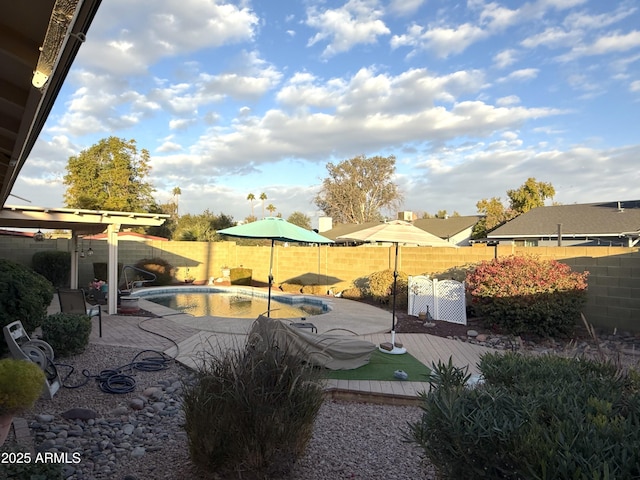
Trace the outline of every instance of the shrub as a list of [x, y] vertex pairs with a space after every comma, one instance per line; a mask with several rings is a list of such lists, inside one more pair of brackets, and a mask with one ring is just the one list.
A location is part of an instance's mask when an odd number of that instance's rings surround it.
[[[54, 290], [52, 284], [45, 278], [28, 267], [0, 258], [0, 328], [15, 321], [20, 321], [27, 332], [31, 333], [40, 326], [42, 321], [47, 314], [47, 310], [53, 298]], [[0, 343], [0, 355], [9, 351], [8, 347], [3, 339]]]
[[30, 361], [5, 358], [0, 361], [0, 416], [5, 415], [17, 415], [32, 407], [43, 391], [45, 377], [44, 373], [36, 363]]
[[59, 313], [47, 316], [42, 324], [43, 340], [51, 345], [56, 355], [65, 356], [81, 353], [87, 348], [92, 327], [91, 319], [88, 315], [80, 314]]
[[241, 285], [252, 286], [252, 269], [240, 267], [236, 268], [230, 268], [230, 283], [233, 285]]
[[187, 433], [191, 458], [202, 471], [211, 475], [235, 473], [240, 478], [272, 478], [287, 474], [294, 462], [303, 452], [311, 436], [313, 423], [323, 399], [322, 389], [317, 379], [318, 372], [300, 359], [277, 347], [273, 339], [265, 337], [263, 347], [248, 344], [245, 348], [231, 349], [225, 353], [209, 356], [196, 374], [195, 382], [185, 384], [184, 392], [185, 429]]
[[[394, 274], [394, 270], [384, 270], [372, 273], [368, 279], [368, 294], [378, 301], [385, 303], [392, 301], [393, 294]], [[396, 303], [398, 307], [407, 306], [408, 300], [408, 278], [405, 272], [398, 272]]]
[[362, 299], [364, 295], [361, 289], [357, 287], [352, 287], [345, 289], [341, 294], [342, 298], [357, 300]]
[[[147, 285], [162, 286], [173, 284], [174, 268], [165, 259], [159, 258], [152, 258], [150, 259], [142, 259], [135, 264], [135, 267], [152, 273], [156, 275], [156, 279], [152, 282], [147, 283]], [[148, 280], [148, 278], [142, 278], [142, 274], [139, 274], [141, 280]]]
[[467, 291], [471, 298], [472, 305], [488, 326], [497, 327], [513, 334], [531, 333], [543, 336], [551, 336], [570, 333], [580, 318], [580, 311], [586, 300], [586, 293], [588, 272], [581, 273], [573, 272], [569, 266], [553, 260], [544, 260], [531, 256], [510, 256], [479, 263], [467, 276]]
[[41, 251], [35, 253], [32, 258], [32, 262], [34, 271], [45, 277], [56, 287], [69, 287], [71, 264], [71, 256], [69, 252], [53, 250]]
[[467, 377], [461, 370], [454, 374], [441, 364], [432, 369], [449, 374], [432, 376], [430, 392], [421, 394], [423, 415], [420, 421], [410, 424], [406, 439], [418, 444], [436, 467], [443, 478], [532, 479], [553, 479], [640, 478], [640, 463], [636, 460], [640, 441], [640, 395], [637, 372], [620, 372], [613, 364], [554, 356], [525, 357], [517, 354], [488, 354], [482, 357], [479, 366], [485, 382], [473, 388], [464, 387]]
[[301, 284], [291, 283], [284, 282], [279, 285], [279, 289], [284, 292], [291, 293], [301, 293], [302, 291], [303, 286]]
[[323, 295], [327, 293], [327, 287], [322, 285], [304, 285], [303, 287], [302, 285], [301, 293], [305, 294], [316, 295]]

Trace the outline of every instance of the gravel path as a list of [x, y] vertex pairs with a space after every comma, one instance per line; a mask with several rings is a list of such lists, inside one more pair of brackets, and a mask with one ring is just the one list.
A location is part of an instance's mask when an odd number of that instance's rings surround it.
[[[181, 407], [181, 382], [191, 372], [179, 364], [169, 361], [167, 369], [156, 371], [135, 371], [131, 373], [137, 384], [131, 393], [113, 394], [101, 392], [95, 379], [77, 389], [63, 388], [50, 400], [39, 400], [33, 409], [22, 416], [28, 421], [34, 442], [33, 453], [44, 451], [68, 455], [64, 470], [65, 478], [73, 480], [106, 479], [146, 480], [151, 479], [203, 479], [195, 471], [189, 459], [187, 438], [182, 428], [184, 417]], [[418, 448], [401, 441], [408, 422], [419, 419], [420, 410], [416, 407], [348, 403], [328, 400], [321, 407], [306, 455], [298, 461], [290, 480], [377, 479], [436, 479], [432, 467], [423, 463]], [[140, 351], [134, 349], [91, 344], [83, 354], [71, 358], [55, 360], [75, 367], [74, 374], [64, 383], [76, 386], [85, 379], [81, 372], [86, 369], [95, 376], [104, 370], [128, 365]], [[72, 409], [81, 409], [70, 416], [84, 419], [63, 418], [62, 414]], [[138, 358], [159, 355], [151, 351]], [[61, 373], [65, 375], [68, 369], [61, 367]]]

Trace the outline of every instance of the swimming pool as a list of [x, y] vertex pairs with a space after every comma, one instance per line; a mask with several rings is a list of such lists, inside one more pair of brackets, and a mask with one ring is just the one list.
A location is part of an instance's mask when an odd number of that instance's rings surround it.
[[[136, 291], [132, 295], [196, 317], [207, 316], [256, 319], [259, 314], [266, 314], [267, 308], [267, 293], [261, 290], [257, 290], [241, 288], [222, 288], [198, 286], [181, 287], [166, 287], [152, 288]], [[300, 318], [323, 314], [330, 310], [328, 305], [320, 299], [306, 296], [272, 295], [271, 304], [271, 318]]]

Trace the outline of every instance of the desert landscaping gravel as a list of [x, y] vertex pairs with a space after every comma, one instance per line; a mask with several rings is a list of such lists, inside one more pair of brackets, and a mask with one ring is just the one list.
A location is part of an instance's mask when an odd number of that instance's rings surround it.
[[[151, 479], [188, 479], [217, 478], [198, 475], [190, 461], [187, 437], [183, 429], [184, 417], [182, 410], [182, 381], [191, 375], [189, 369], [170, 360], [167, 369], [156, 371], [132, 371], [136, 386], [131, 393], [115, 394], [102, 392], [94, 378], [81, 388], [63, 388], [50, 400], [40, 399], [32, 410], [23, 415], [29, 424], [33, 445], [20, 445], [26, 450], [31, 446], [34, 452], [54, 452], [60, 455], [66, 453], [69, 460], [64, 467], [64, 477], [73, 480], [106, 479], [146, 480]], [[297, 480], [370, 479], [436, 479], [433, 468], [422, 460], [418, 448], [402, 440], [408, 423], [419, 419], [420, 409], [414, 406], [395, 406], [344, 402], [327, 399], [321, 408], [305, 455], [299, 460], [288, 479]], [[84, 381], [83, 369], [92, 375], [129, 364], [140, 351], [135, 349], [91, 344], [84, 353], [68, 359], [56, 359], [56, 363], [68, 364], [74, 368], [73, 374], [64, 382], [68, 385], [78, 385]], [[137, 358], [158, 357], [158, 352], [146, 352]], [[69, 367], [59, 367], [63, 376], [69, 371]]]

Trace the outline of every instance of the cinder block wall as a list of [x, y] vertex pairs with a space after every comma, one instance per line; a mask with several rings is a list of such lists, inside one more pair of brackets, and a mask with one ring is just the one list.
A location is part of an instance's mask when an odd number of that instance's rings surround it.
[[[588, 301], [584, 311], [586, 317], [592, 324], [610, 329], [640, 331], [640, 249], [619, 247], [518, 247], [507, 245], [495, 247], [477, 245], [468, 247], [444, 248], [405, 246], [398, 249], [398, 269], [410, 275], [441, 273], [451, 268], [472, 264], [498, 256], [530, 254], [567, 263], [576, 272], [590, 271]], [[305, 247], [276, 244], [273, 255], [273, 272], [275, 284], [302, 280], [307, 283], [321, 284], [338, 291], [348, 288], [356, 281], [376, 271], [394, 268], [395, 248], [376, 246], [348, 247]], [[271, 250], [269, 246], [239, 246], [234, 242], [151, 242], [120, 241], [118, 252], [120, 265], [131, 265], [144, 258], [162, 257], [176, 268], [176, 280], [183, 280], [188, 272], [201, 282], [221, 277], [223, 267], [244, 267], [252, 269], [254, 282], [267, 284]], [[36, 251], [46, 249], [69, 250], [70, 241], [64, 239], [52, 240], [37, 243], [30, 239], [12, 238], [0, 238], [0, 256], [31, 266], [31, 258]], [[93, 262], [107, 262], [107, 247], [105, 241], [82, 242], [79, 247], [85, 251], [91, 246], [94, 255], [79, 259], [79, 285], [86, 285], [93, 277]]]

